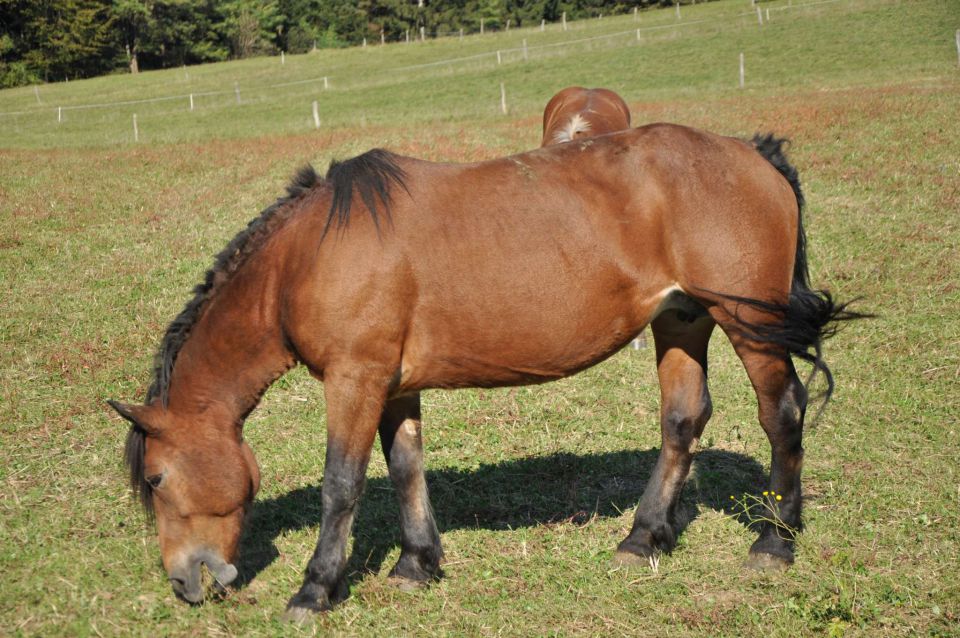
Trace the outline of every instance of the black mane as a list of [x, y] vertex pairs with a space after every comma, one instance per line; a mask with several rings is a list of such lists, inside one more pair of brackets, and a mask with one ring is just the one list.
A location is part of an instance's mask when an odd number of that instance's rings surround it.
[[383, 149], [375, 149], [348, 160], [331, 162], [325, 179], [333, 187], [333, 196], [328, 217], [323, 233], [324, 238], [332, 227], [338, 230], [346, 227], [349, 221], [354, 190], [356, 190], [370, 214], [379, 234], [381, 225], [377, 202], [378, 198], [382, 204], [384, 216], [389, 220], [391, 200], [390, 188], [392, 182], [407, 190], [405, 182], [406, 174], [396, 161], [395, 155]]
[[250, 254], [259, 246], [276, 224], [272, 223], [283, 217], [277, 214], [291, 210], [289, 204], [302, 196], [318, 184], [319, 178], [311, 165], [301, 168], [287, 188], [287, 195], [280, 198], [255, 218], [216, 256], [214, 266], [206, 273], [204, 281], [193, 289], [194, 296], [169, 326], [155, 357], [154, 366], [155, 378], [148, 391], [146, 404], [159, 397], [163, 406], [167, 407], [170, 378], [176, 358], [216, 285], [238, 269]]

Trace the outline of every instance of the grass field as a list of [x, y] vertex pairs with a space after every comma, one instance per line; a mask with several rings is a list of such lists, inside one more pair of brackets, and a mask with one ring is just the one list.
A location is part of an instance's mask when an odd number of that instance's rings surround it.
[[[721, 1], [667, 10], [575, 23], [566, 34], [557, 27], [434, 41], [239, 62], [0, 91], [0, 635], [647, 635], [651, 636], [960, 635], [960, 172], [960, 68], [954, 43], [960, 12], [957, 0], [768, 2], [771, 20], [761, 27], [748, 1]], [[615, 571], [608, 560], [626, 532], [659, 448], [658, 391], [651, 349], [622, 351], [594, 369], [553, 384], [519, 389], [425, 393], [424, 415], [428, 478], [448, 561], [445, 580], [425, 591], [405, 594], [388, 586], [385, 575], [399, 554], [398, 517], [383, 458], [376, 451], [354, 532], [350, 599], [306, 629], [279, 623], [282, 607], [298, 586], [318, 532], [325, 424], [322, 388], [298, 368], [272, 387], [244, 429], [263, 471], [263, 484], [243, 542], [242, 587], [219, 602], [192, 608], [175, 600], [159, 562], [156, 538], [129, 497], [121, 456], [126, 427], [104, 401], [143, 397], [154, 348], [217, 252], [252, 217], [277, 196], [296, 167], [309, 160], [319, 167], [375, 146], [437, 160], [473, 161], [536, 147], [541, 109], [553, 92], [576, 83], [614, 88], [628, 98], [636, 123], [667, 120], [736, 135], [771, 130], [789, 137], [809, 203], [807, 225], [814, 282], [844, 299], [856, 297], [880, 318], [850, 325], [826, 347], [838, 384], [834, 400], [805, 439], [805, 525], [794, 568], [779, 574], [752, 573], [741, 567], [754, 535], [729, 507], [729, 496], [763, 490], [770, 449], [757, 423], [755, 398], [739, 362], [722, 335], [711, 343], [711, 387], [715, 409], [682, 499], [686, 531], [656, 571]], [[58, 125], [56, 107], [172, 97], [167, 101], [67, 110]], [[737, 57], [746, 57], [746, 88], [737, 88]], [[314, 130], [311, 101], [320, 101], [322, 128]], [[510, 111], [501, 115], [499, 82], [506, 86]], [[189, 93], [219, 92], [188, 107]], [[132, 114], [137, 113], [141, 140], [133, 142]]]

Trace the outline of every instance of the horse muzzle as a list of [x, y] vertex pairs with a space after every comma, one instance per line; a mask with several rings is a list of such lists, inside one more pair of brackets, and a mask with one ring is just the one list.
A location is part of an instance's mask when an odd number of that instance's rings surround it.
[[222, 590], [236, 579], [238, 572], [235, 566], [226, 562], [217, 553], [205, 549], [194, 553], [184, 564], [169, 571], [169, 580], [176, 595], [182, 599], [192, 604], [198, 604], [204, 601], [205, 593], [201, 576], [201, 566], [205, 565], [214, 579], [214, 586]]

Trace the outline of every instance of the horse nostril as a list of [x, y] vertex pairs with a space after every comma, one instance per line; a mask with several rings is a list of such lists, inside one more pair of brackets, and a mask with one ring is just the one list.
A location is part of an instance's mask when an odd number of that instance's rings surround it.
[[172, 586], [176, 591], [181, 592], [185, 589], [186, 585], [185, 580], [180, 578], [171, 577], [169, 580]]

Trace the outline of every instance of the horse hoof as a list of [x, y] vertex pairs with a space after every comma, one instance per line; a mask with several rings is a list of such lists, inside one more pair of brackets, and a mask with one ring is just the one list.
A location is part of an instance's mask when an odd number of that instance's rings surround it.
[[404, 592], [413, 592], [425, 589], [429, 586], [429, 581], [423, 580], [416, 580], [397, 575], [392, 575], [387, 578], [388, 584]]
[[648, 556], [635, 553], [623, 550], [617, 550], [611, 560], [611, 564], [613, 568], [625, 568], [629, 569], [646, 568], [650, 568], [657, 572], [659, 560], [659, 554], [653, 552]]
[[787, 570], [793, 562], [782, 557], [767, 553], [759, 553], [750, 553], [745, 563], [745, 567], [748, 569], [765, 572], [778, 572]]
[[308, 608], [295, 606], [291, 606], [286, 609], [282, 617], [282, 621], [299, 625], [306, 625], [312, 623], [316, 612]]

